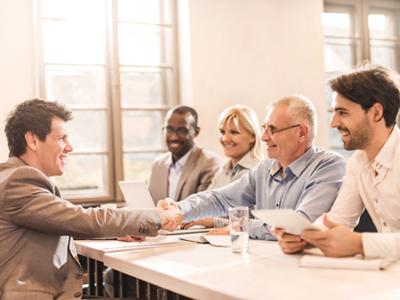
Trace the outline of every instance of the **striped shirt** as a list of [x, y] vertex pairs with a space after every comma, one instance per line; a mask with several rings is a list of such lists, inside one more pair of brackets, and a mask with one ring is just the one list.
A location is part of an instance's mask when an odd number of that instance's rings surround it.
[[[239, 179], [244, 175], [249, 172], [250, 169], [257, 166], [260, 161], [253, 158], [250, 152], [248, 152], [233, 168], [232, 165], [231, 158], [218, 170], [214, 176], [210, 185], [207, 190], [211, 190], [223, 187]], [[229, 220], [225, 217], [213, 217], [214, 226], [212, 227], [219, 228], [229, 225]]]

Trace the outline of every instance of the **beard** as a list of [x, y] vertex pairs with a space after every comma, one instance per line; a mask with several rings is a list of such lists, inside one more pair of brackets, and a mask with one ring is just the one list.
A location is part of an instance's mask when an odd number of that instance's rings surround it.
[[348, 142], [344, 142], [344, 146], [343, 144], [344, 149], [349, 150], [361, 150], [366, 148], [370, 143], [372, 135], [372, 131], [369, 120], [367, 115], [365, 115], [364, 119], [359, 123], [357, 124], [355, 128], [351, 130], [351, 131], [346, 128], [338, 128], [338, 130], [348, 131], [350, 135], [350, 139]]

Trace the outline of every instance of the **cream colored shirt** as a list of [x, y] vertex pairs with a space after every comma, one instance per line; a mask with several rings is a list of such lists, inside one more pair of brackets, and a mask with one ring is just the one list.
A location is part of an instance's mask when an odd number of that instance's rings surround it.
[[328, 213], [329, 219], [340, 223], [350, 228], [354, 228], [357, 224], [359, 218], [364, 209], [367, 209], [377, 229], [378, 233], [363, 233], [362, 237], [365, 256], [370, 257], [400, 257], [400, 130], [396, 125], [390, 136], [374, 161], [370, 160], [365, 151], [357, 150], [348, 162], [345, 176], [343, 181], [343, 185], [335, 202], [330, 212]]

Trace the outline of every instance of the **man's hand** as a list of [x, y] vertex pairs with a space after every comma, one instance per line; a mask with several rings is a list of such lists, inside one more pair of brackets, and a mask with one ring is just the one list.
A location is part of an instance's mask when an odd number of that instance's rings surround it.
[[362, 235], [359, 233], [350, 231], [347, 227], [338, 223], [329, 220], [326, 214], [324, 214], [323, 221], [324, 225], [329, 229], [325, 231], [304, 230], [301, 235], [301, 238], [319, 248], [326, 256], [331, 257], [336, 257], [353, 256], [357, 254], [361, 254], [364, 255], [362, 240]]
[[179, 209], [180, 210], [179, 206], [177, 204], [175, 201], [169, 198], [164, 199], [166, 200], [159, 200], [157, 204], [157, 208], [160, 207], [166, 209], [170, 206], [173, 206]]
[[117, 238], [118, 241], [132, 242], [135, 241], [143, 241], [147, 238], [145, 237], [139, 237], [127, 236], [129, 237], [121, 238]]
[[167, 198], [165, 201], [160, 200], [157, 205], [157, 206], [156, 210], [160, 217], [162, 222], [162, 226], [161, 229], [169, 231], [175, 231], [181, 223], [182, 222], [183, 214], [180, 209], [173, 200]]
[[230, 227], [228, 224], [228, 226], [220, 228], [217, 228], [212, 230], [205, 234], [206, 235], [230, 235]]
[[211, 228], [214, 226], [213, 219], [211, 218], [205, 218], [207, 219], [198, 220], [187, 223], [182, 223], [181, 225], [181, 229], [187, 229], [196, 225], [199, 225], [204, 226], [207, 228]]
[[276, 236], [278, 240], [278, 243], [281, 248], [282, 252], [286, 254], [290, 254], [299, 252], [303, 251], [307, 244], [307, 242], [305, 241], [299, 236], [288, 234], [279, 229], [273, 228], [270, 232]]

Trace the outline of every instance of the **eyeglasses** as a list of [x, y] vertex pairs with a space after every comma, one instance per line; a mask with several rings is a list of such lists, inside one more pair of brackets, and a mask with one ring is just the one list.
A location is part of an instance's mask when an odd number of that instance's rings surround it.
[[166, 135], [173, 135], [171, 134], [176, 133], [178, 136], [183, 137], [187, 136], [187, 135], [195, 129], [191, 128], [193, 129], [181, 128], [177, 129], [176, 131], [169, 127], [164, 126], [162, 129]]
[[262, 132], [264, 132], [269, 136], [271, 136], [279, 132], [289, 129], [301, 126], [301, 124], [299, 124], [284, 128], [283, 129], [271, 128], [264, 124], [260, 127], [262, 128]]

